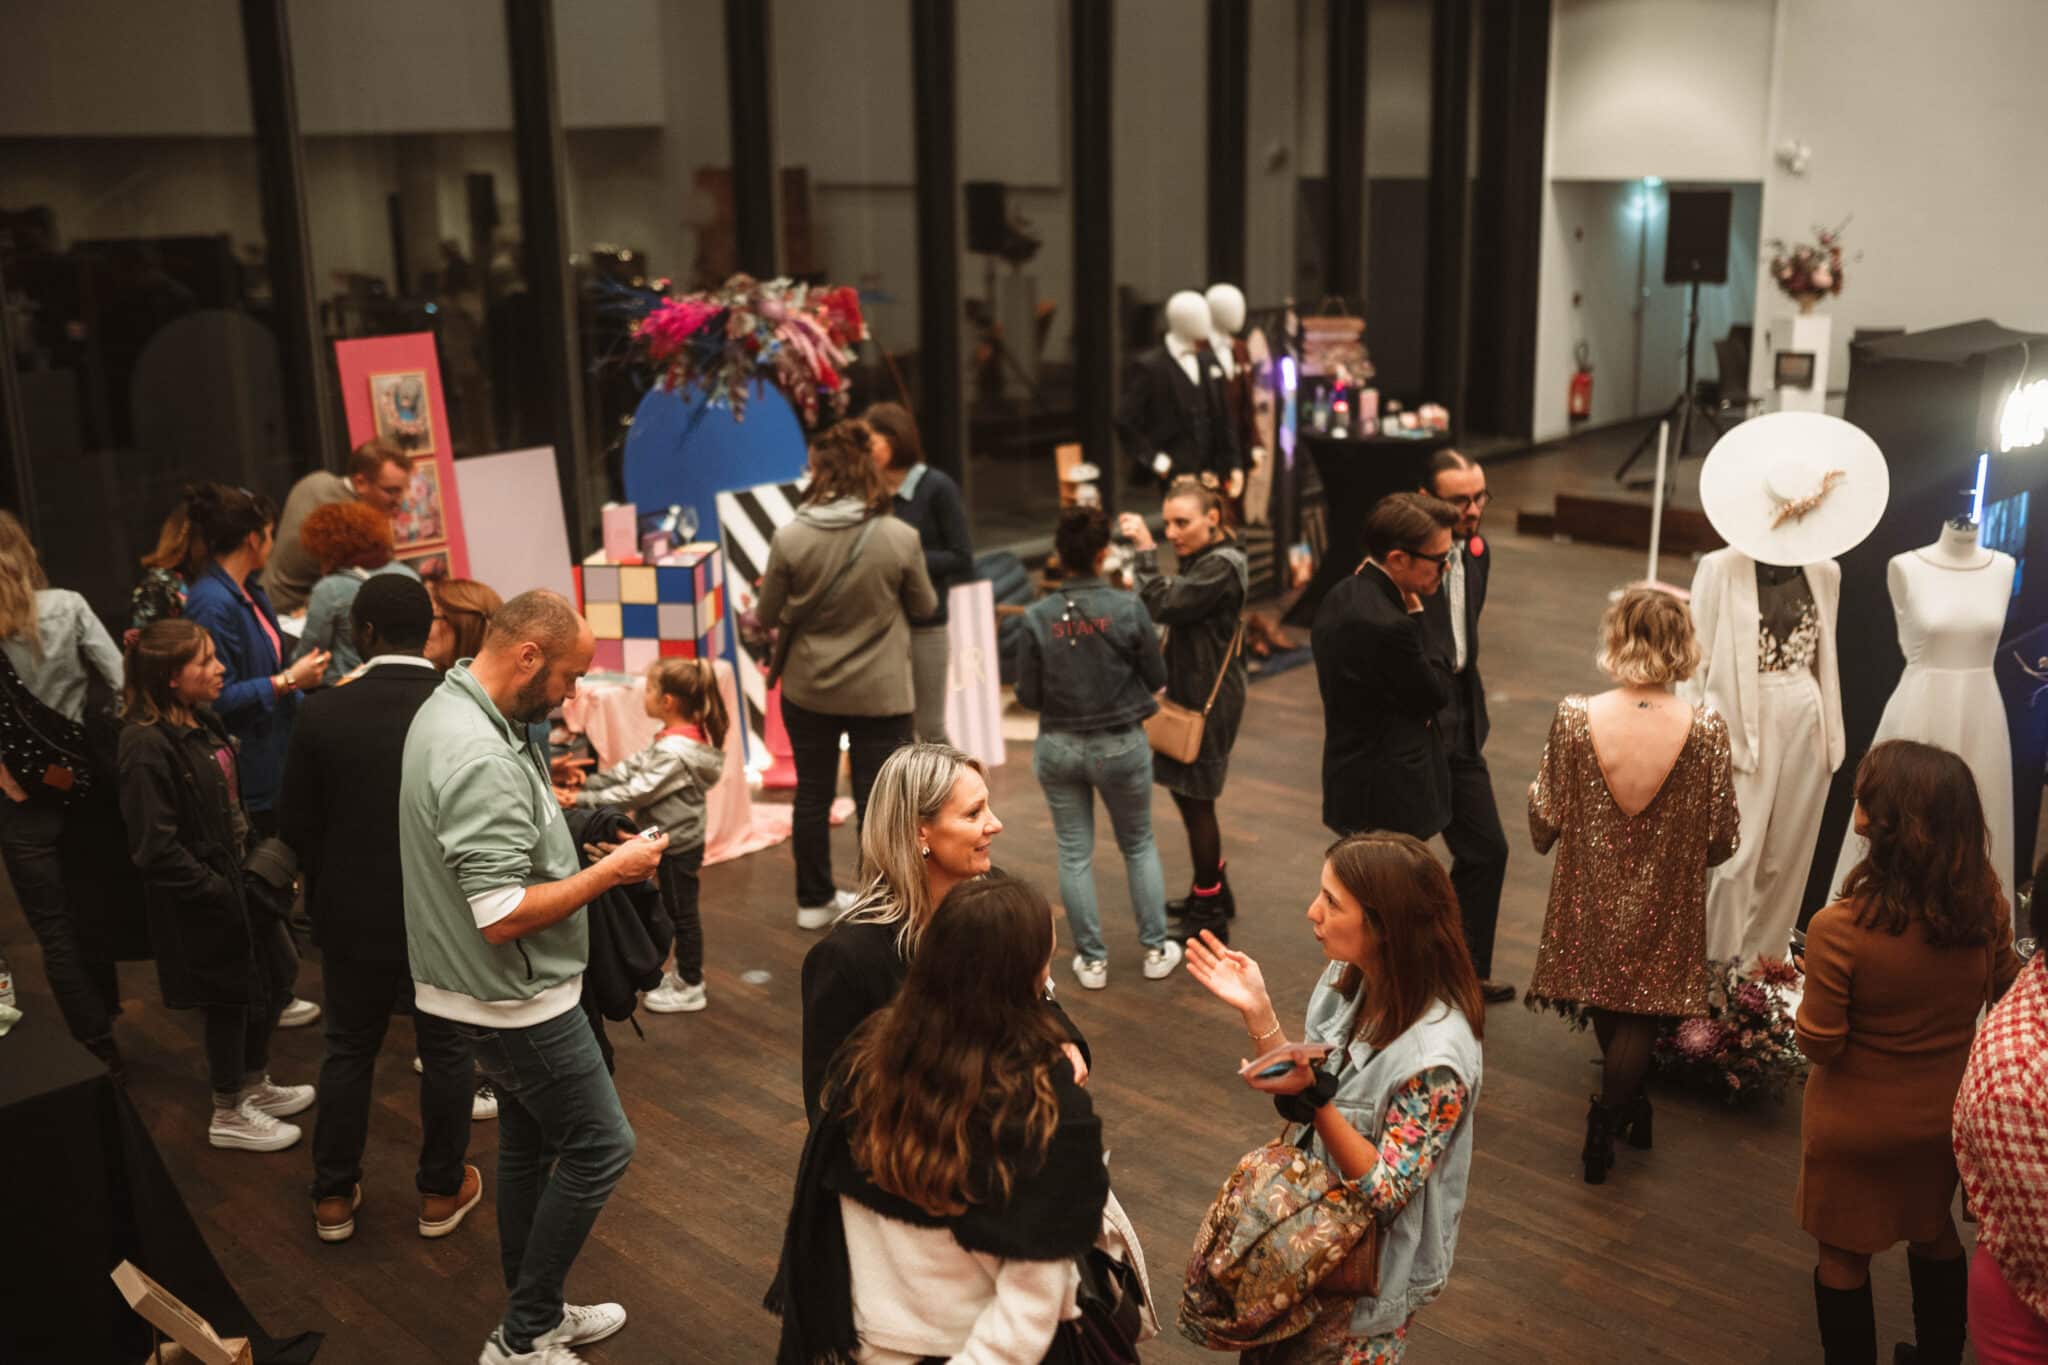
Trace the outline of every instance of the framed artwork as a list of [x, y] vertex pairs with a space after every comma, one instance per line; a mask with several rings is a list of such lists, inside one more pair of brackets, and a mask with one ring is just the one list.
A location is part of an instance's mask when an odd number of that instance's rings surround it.
[[434, 454], [436, 447], [432, 405], [429, 400], [428, 377], [424, 371], [413, 370], [369, 375], [373, 416], [376, 434], [390, 440], [408, 453], [416, 456]]
[[415, 462], [406, 494], [393, 517], [394, 541], [400, 548], [441, 543], [448, 538], [447, 521], [442, 502], [440, 472], [435, 462], [423, 459]]
[[445, 548], [437, 548], [423, 553], [401, 554], [398, 560], [414, 570], [424, 582], [440, 581], [450, 577], [448, 554]]

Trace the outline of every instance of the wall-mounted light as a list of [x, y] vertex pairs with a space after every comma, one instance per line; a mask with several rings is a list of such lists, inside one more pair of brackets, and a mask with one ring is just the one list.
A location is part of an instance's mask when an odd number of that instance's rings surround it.
[[1774, 149], [1777, 162], [1792, 176], [1803, 176], [1809, 167], [1812, 151], [1811, 147], [1802, 141], [1789, 139]]
[[2001, 408], [1999, 427], [2001, 453], [2040, 446], [2048, 440], [2048, 378], [2025, 384], [2016, 384]]
[[1665, 183], [1664, 179], [1659, 176], [1651, 175], [1642, 177], [1642, 184], [1646, 190], [1653, 190], [1663, 187]]

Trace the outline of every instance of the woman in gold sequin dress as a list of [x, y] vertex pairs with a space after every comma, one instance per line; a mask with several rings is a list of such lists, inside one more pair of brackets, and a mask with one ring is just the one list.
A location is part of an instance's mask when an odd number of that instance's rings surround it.
[[1591, 1021], [1603, 1051], [1603, 1092], [1592, 1098], [1582, 1159], [1587, 1183], [1603, 1183], [1619, 1134], [1642, 1150], [1652, 1146], [1651, 1108], [1643, 1086], [1660, 1017], [1706, 1015], [1710, 975], [1705, 948], [1706, 869], [1729, 858], [1739, 842], [1727, 727], [1717, 712], [1689, 707], [1669, 691], [1697, 667], [1698, 650], [1687, 608], [1665, 592], [1638, 587], [1625, 592], [1603, 616], [1600, 666], [1619, 686], [1594, 697], [1571, 695], [1560, 703], [1529, 798], [1530, 829], [1538, 854], [1557, 848], [1551, 891], [1527, 1003]]

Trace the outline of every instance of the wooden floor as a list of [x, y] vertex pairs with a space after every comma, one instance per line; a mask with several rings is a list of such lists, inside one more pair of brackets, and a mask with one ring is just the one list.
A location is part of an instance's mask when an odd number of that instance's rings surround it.
[[[1597, 1084], [1592, 1040], [1514, 1004], [1490, 1017], [1471, 1192], [1449, 1290], [1417, 1318], [1409, 1359], [1419, 1365], [1490, 1361], [1818, 1362], [1810, 1287], [1813, 1252], [1790, 1213], [1799, 1149], [1797, 1100], [1750, 1114], [1661, 1093], [1655, 1153], [1626, 1151], [1605, 1187], [1583, 1185], [1576, 1164], [1587, 1095]], [[647, 1018], [645, 1042], [618, 1028], [618, 1086], [639, 1138], [638, 1155], [569, 1280], [572, 1299], [623, 1301], [632, 1318], [622, 1335], [588, 1352], [594, 1362], [763, 1362], [772, 1358], [775, 1325], [757, 1305], [773, 1264], [803, 1129], [798, 1079], [798, 966], [813, 937], [795, 929], [789, 856], [779, 848], [706, 871], [703, 897], [712, 1007], [704, 1014]], [[380, 1065], [359, 1233], [345, 1245], [319, 1244], [310, 1225], [308, 1144], [272, 1156], [214, 1151], [203, 1142], [208, 1102], [197, 1018], [163, 1011], [148, 964], [125, 966], [122, 1042], [132, 1061], [132, 1092], [223, 1266], [270, 1331], [324, 1330], [323, 1363], [472, 1361], [503, 1304], [490, 1199], [454, 1237], [432, 1243], [416, 1237], [412, 1177], [416, 1098], [408, 1024], [395, 1024]], [[1145, 982], [1115, 855], [1099, 879], [1112, 965], [1108, 991], [1082, 993], [1061, 966], [1060, 993], [1095, 1049], [1093, 1092], [1106, 1125], [1116, 1186], [1144, 1237], [1156, 1291], [1172, 1311], [1193, 1226], [1236, 1156], [1274, 1133], [1272, 1109], [1235, 1079], [1242, 1029], [1185, 975]], [[1528, 849], [1523, 800], [1558, 695], [1593, 685], [1594, 627], [1607, 590], [1640, 568], [1634, 553], [1515, 539], [1502, 525], [1483, 640], [1494, 727], [1489, 756], [1512, 845], [1497, 975], [1527, 981], [1550, 869]], [[1255, 684], [1221, 812], [1241, 915], [1236, 942], [1261, 960], [1285, 1015], [1298, 1018], [1321, 960], [1303, 921], [1327, 837], [1318, 822], [1319, 709], [1310, 668]], [[1053, 887], [1054, 843], [1023, 745], [994, 780], [1001, 864]], [[50, 1011], [32, 941], [12, 903], [0, 909], [0, 933], [30, 1011]], [[1901, 1251], [1876, 1266], [1881, 1342], [1911, 1334]], [[272, 1070], [284, 1082], [314, 1080], [322, 1046], [317, 1028], [281, 1034]], [[1170, 886], [1184, 881], [1188, 862], [1169, 801], [1154, 804]], [[1146, 1354], [1159, 1362], [1213, 1359], [1170, 1333]], [[494, 1123], [474, 1125], [470, 1153], [493, 1183]], [[843, 878], [850, 870], [851, 832], [835, 834]], [[317, 962], [301, 993], [320, 999]], [[1690, 567], [1673, 561], [1665, 577], [1687, 582]]]

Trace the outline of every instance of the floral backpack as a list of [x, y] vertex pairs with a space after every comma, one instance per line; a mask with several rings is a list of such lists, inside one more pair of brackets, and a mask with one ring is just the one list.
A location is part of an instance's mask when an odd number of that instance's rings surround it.
[[1203, 1219], [1188, 1264], [1178, 1323], [1181, 1335], [1210, 1350], [1242, 1350], [1299, 1335], [1324, 1306], [1320, 1294], [1354, 1296], [1377, 1291], [1378, 1225], [1361, 1194], [1299, 1145], [1278, 1140], [1242, 1156]]

